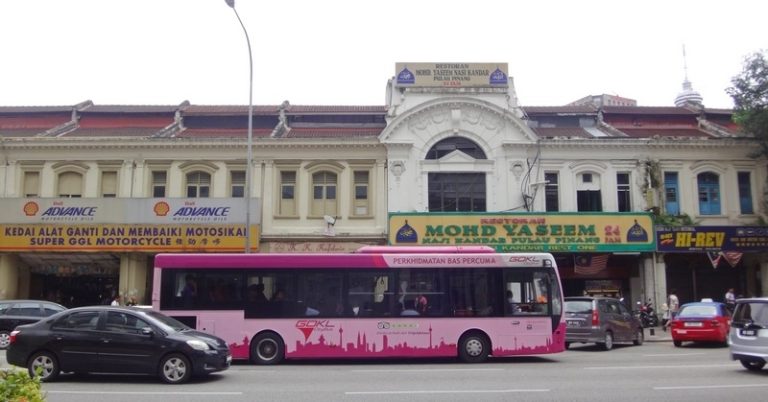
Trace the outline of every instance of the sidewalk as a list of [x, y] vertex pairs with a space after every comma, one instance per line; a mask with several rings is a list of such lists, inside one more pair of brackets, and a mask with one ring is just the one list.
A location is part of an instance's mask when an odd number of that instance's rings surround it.
[[664, 331], [661, 326], [656, 326], [658, 327], [645, 328], [644, 336], [645, 336], [644, 340], [647, 342], [671, 342], [672, 340], [670, 330]]

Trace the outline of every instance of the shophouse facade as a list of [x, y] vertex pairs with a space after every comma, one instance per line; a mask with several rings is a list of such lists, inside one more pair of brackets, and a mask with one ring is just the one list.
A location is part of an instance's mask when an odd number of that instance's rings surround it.
[[[247, 107], [181, 105], [175, 106], [103, 106], [88, 102], [64, 107], [0, 107], [0, 207], [0, 298], [38, 298], [55, 300], [69, 306], [100, 303], [118, 294], [124, 302], [150, 303], [152, 257], [159, 252], [245, 252]], [[383, 107], [352, 106], [348, 107], [294, 106], [286, 103], [276, 106], [257, 106], [254, 113], [251, 194], [251, 252], [347, 252], [366, 244], [382, 244], [386, 241], [385, 150], [377, 138], [385, 124]]]
[[[755, 144], [730, 121], [731, 111], [708, 109], [695, 102], [673, 107], [636, 107], [631, 99], [590, 103], [592, 95], [567, 106], [521, 106], [505, 63], [398, 63], [388, 86], [385, 105], [377, 106], [255, 106], [252, 165], [246, 164], [247, 107], [181, 104], [168, 106], [107, 106], [85, 102], [73, 106], [0, 108], [0, 298], [50, 298], [71, 305], [97, 303], [114, 293], [148, 303], [153, 255], [162, 252], [245, 252], [245, 171], [250, 168], [251, 252], [350, 252], [362, 245], [486, 244], [505, 252], [546, 251], [556, 255], [567, 296], [585, 293], [615, 295], [661, 303], [670, 287], [677, 287], [683, 300], [720, 296], [721, 287], [733, 286], [745, 294], [763, 294], [768, 287], [765, 235], [758, 223], [765, 221], [766, 162], [748, 157]], [[721, 255], [716, 270], [709, 256]]]

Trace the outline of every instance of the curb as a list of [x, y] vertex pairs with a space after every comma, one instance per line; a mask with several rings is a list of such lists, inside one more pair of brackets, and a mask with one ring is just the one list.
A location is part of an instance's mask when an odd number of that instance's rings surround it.
[[[662, 329], [654, 327], [655, 328], [645, 328], [645, 336], [644, 340], [647, 342], [672, 342], [671, 334], [667, 331], [663, 331]], [[649, 334], [653, 329], [654, 335]]]

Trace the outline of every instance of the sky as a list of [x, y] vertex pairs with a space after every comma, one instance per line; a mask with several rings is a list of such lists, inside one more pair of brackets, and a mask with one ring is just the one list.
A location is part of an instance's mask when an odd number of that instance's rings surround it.
[[[725, 90], [742, 70], [745, 56], [768, 47], [768, 35], [764, 21], [768, 11], [767, 1], [655, 0], [636, 1], [568, 0], [515, 1], [511, 0], [440, 1], [428, 0], [236, 0], [236, 8], [250, 36], [253, 56], [253, 104], [274, 106], [287, 100], [294, 105], [384, 105], [387, 80], [395, 75], [395, 62], [455, 62], [506, 63], [521, 106], [558, 106], [588, 95], [609, 94], [636, 99], [639, 106], [672, 106], [685, 78], [683, 46], [686, 50], [687, 76], [707, 107], [730, 108], [734, 105]], [[249, 70], [248, 45], [235, 13], [221, 0], [0, 0], [0, 106], [67, 106], [90, 100], [99, 105], [177, 105], [186, 100], [195, 105], [247, 105], [249, 100]]]

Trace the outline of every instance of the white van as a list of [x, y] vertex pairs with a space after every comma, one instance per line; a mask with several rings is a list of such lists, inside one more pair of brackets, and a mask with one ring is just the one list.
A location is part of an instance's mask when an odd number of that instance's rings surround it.
[[758, 371], [763, 368], [768, 360], [768, 297], [761, 298], [737, 299], [728, 340], [732, 360], [739, 360], [744, 367], [749, 370]]

